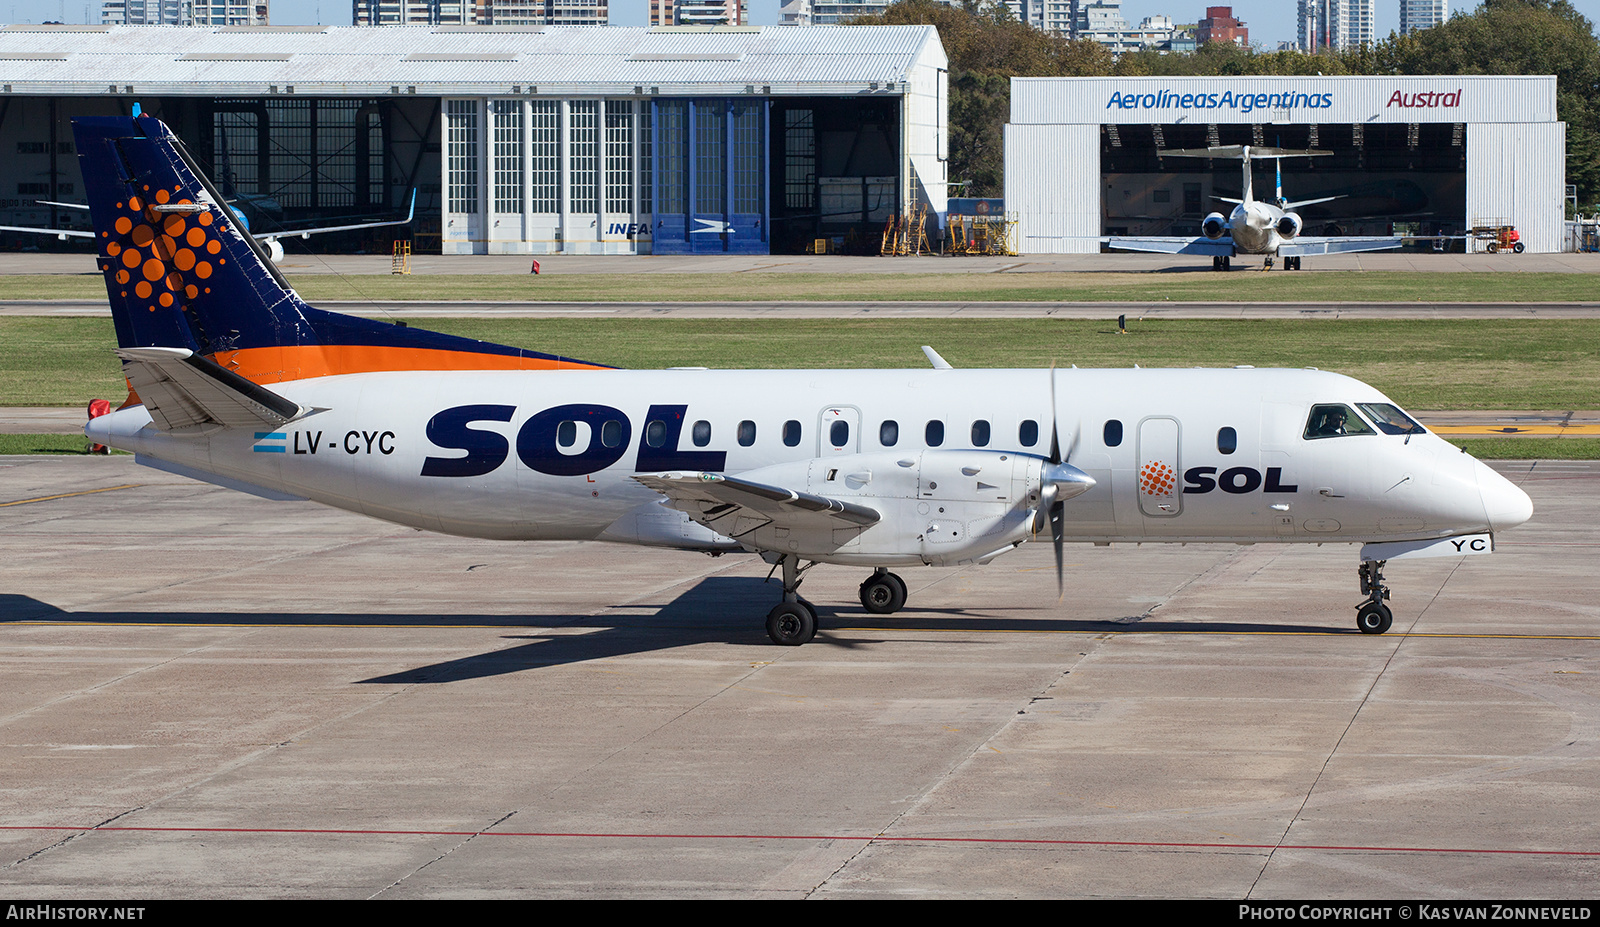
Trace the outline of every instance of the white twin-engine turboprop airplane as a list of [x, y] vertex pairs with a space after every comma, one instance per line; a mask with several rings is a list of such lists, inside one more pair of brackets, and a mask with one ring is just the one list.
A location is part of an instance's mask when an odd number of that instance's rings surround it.
[[1104, 240], [1113, 249], [1163, 253], [1208, 254], [1213, 257], [1213, 270], [1230, 270], [1232, 256], [1239, 254], [1264, 255], [1265, 268], [1270, 270], [1275, 256], [1283, 257], [1285, 270], [1299, 270], [1303, 255], [1391, 250], [1404, 244], [1401, 236], [1343, 237], [1302, 236], [1303, 220], [1293, 209], [1338, 199], [1331, 197], [1292, 202], [1283, 195], [1281, 163], [1277, 167], [1275, 199], [1272, 203], [1254, 200], [1252, 158], [1280, 161], [1286, 157], [1313, 157], [1333, 154], [1322, 150], [1294, 150], [1247, 146], [1224, 146], [1202, 149], [1176, 149], [1159, 152], [1164, 157], [1225, 158], [1242, 160], [1243, 190], [1241, 199], [1217, 197], [1220, 201], [1237, 204], [1227, 218], [1215, 211], [1202, 220], [1202, 237], [1111, 237]]
[[1064, 542], [1362, 542], [1358, 627], [1379, 634], [1392, 624], [1380, 567], [1391, 557], [1488, 553], [1495, 533], [1528, 520], [1532, 505], [1521, 489], [1427, 431], [1376, 390], [1350, 378], [1311, 369], [955, 370], [928, 348], [935, 370], [623, 370], [316, 310], [298, 299], [255, 243], [238, 228], [177, 140], [154, 118], [105, 118], [75, 123], [125, 372], [136, 397], [86, 428], [95, 441], [132, 451], [143, 464], [274, 499], [308, 499], [419, 528], [480, 538], [600, 540], [706, 552], [750, 551], [782, 569], [782, 600], [767, 616], [767, 632], [778, 644], [802, 644], [816, 633], [816, 612], [798, 593], [805, 562], [870, 568], [859, 600], [872, 613], [890, 613], [905, 605], [906, 585], [889, 568], [984, 563], [1048, 532], [1060, 574]]

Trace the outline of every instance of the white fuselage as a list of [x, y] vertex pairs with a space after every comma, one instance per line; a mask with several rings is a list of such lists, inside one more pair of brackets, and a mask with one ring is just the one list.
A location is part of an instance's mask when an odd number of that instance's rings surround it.
[[1269, 203], [1252, 200], [1247, 200], [1233, 208], [1228, 221], [1230, 232], [1237, 252], [1252, 254], [1276, 254], [1279, 247], [1286, 241], [1277, 230], [1277, 224], [1285, 214], [1283, 210]]
[[[864, 503], [885, 513], [850, 549], [816, 559], [870, 564], [963, 562], [1009, 548], [1031, 536], [1039, 460], [1050, 455], [1054, 428], [1063, 458], [1095, 479], [1095, 487], [1065, 503], [1065, 538], [1080, 541], [1366, 541], [1433, 538], [1493, 530], [1522, 522], [1531, 510], [1524, 494], [1491, 470], [1432, 434], [1366, 434], [1307, 440], [1307, 413], [1314, 404], [1388, 402], [1374, 389], [1350, 378], [1312, 370], [1201, 369], [1062, 370], [725, 370], [371, 373], [275, 383], [274, 390], [314, 412], [268, 433], [229, 428], [189, 437], [161, 433], [138, 405], [92, 421], [87, 432], [96, 440], [176, 468], [430, 530], [496, 539], [596, 539], [695, 549], [738, 549], [739, 545], [698, 525], [630, 477], [642, 472], [716, 470]], [[917, 474], [909, 491], [894, 482]]]

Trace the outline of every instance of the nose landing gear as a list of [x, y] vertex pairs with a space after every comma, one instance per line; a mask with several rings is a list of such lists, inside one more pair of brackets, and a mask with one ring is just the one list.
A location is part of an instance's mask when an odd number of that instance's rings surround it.
[[1391, 628], [1393, 618], [1391, 610], [1384, 603], [1390, 596], [1390, 590], [1383, 583], [1382, 569], [1387, 561], [1361, 561], [1359, 572], [1362, 594], [1369, 598], [1358, 607], [1357, 626], [1363, 634], [1382, 634]]

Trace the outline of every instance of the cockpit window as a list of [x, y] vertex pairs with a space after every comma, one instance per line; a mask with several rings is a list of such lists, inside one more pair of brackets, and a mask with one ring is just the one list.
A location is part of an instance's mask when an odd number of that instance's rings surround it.
[[1312, 407], [1304, 433], [1305, 439], [1315, 439], [1339, 436], [1365, 434], [1374, 434], [1373, 430], [1347, 406], [1342, 404], [1320, 404]]
[[1392, 404], [1384, 403], [1358, 403], [1358, 408], [1375, 423], [1379, 430], [1386, 434], [1394, 435], [1403, 434], [1418, 434], [1425, 433], [1425, 429], [1418, 423]]

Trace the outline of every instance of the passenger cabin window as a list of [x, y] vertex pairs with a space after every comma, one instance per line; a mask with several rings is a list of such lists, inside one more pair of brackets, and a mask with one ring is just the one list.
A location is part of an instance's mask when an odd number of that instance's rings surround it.
[[695, 422], [692, 428], [691, 435], [694, 445], [698, 447], [705, 447], [710, 443], [712, 432], [710, 422], [703, 420]]
[[1384, 403], [1358, 403], [1357, 408], [1371, 419], [1380, 431], [1386, 434], [1416, 434], [1425, 433], [1425, 429], [1418, 423], [1392, 404]]
[[1319, 404], [1313, 406], [1305, 429], [1303, 437], [1308, 440], [1350, 435], [1367, 435], [1374, 434], [1373, 430], [1347, 406], [1342, 404]]
[[887, 420], [880, 424], [879, 440], [881, 445], [885, 447], [892, 447], [896, 445], [898, 441], [898, 422], [891, 420]]
[[570, 448], [576, 444], [576, 421], [567, 420], [559, 423], [556, 430], [556, 438], [558, 447], [565, 448]]
[[1237, 451], [1237, 434], [1235, 429], [1231, 427], [1224, 427], [1218, 430], [1217, 439], [1217, 449], [1221, 454], [1230, 455]]
[[660, 448], [665, 442], [667, 428], [665, 422], [661, 420], [652, 420], [647, 423], [644, 434], [644, 438], [646, 445], [652, 448]]
[[1039, 424], [1033, 420], [1025, 420], [1020, 424], [1018, 436], [1020, 444], [1025, 447], [1033, 447], [1038, 443], [1039, 433]]
[[837, 420], [830, 424], [829, 436], [832, 447], [844, 448], [848, 443], [850, 438], [850, 427], [848, 422], [841, 420]]
[[613, 419], [605, 422], [601, 430], [601, 442], [604, 447], [615, 448], [623, 442], [625, 436], [623, 422]]
[[801, 440], [802, 431], [800, 422], [796, 420], [790, 420], [785, 422], [783, 427], [782, 438], [783, 442], [786, 446], [793, 447], [798, 446]]
[[740, 422], [737, 428], [737, 440], [740, 446], [748, 447], [753, 445], [756, 439], [757, 431], [756, 424], [752, 421], [746, 420]]
[[944, 440], [944, 425], [943, 421], [933, 420], [928, 422], [925, 428], [925, 444], [929, 447], [937, 447], [941, 446]]
[[974, 447], [985, 447], [989, 444], [990, 438], [990, 425], [988, 421], [982, 420], [973, 421], [971, 428], [971, 440]]
[[1106, 447], [1118, 447], [1123, 441], [1123, 424], [1118, 420], [1108, 420], [1105, 424], [1103, 430], [1103, 440]]

